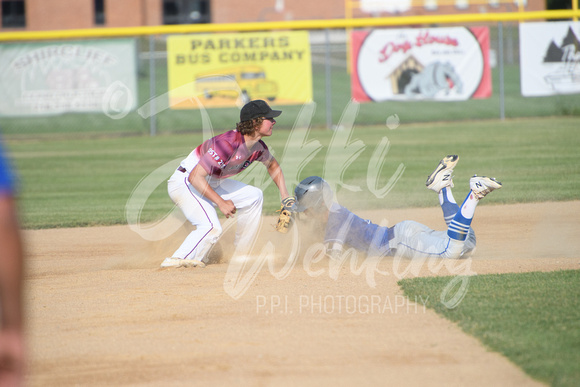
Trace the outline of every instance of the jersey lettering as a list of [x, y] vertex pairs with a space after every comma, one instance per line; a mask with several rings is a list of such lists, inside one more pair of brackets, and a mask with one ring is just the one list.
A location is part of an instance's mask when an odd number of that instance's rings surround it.
[[250, 150], [246, 146], [243, 135], [236, 131], [232, 130], [216, 136], [197, 147], [197, 154], [199, 157], [199, 164], [212, 176], [221, 178], [225, 178], [236, 175], [248, 167], [252, 162], [257, 161], [264, 163], [268, 163], [271, 158], [271, 156], [266, 145], [261, 141]]
[[226, 165], [217, 153], [217, 152], [210, 147], [208, 150], [208, 154], [210, 154], [215, 161], [217, 161], [218, 166], [222, 169], [223, 169], [227, 166]]

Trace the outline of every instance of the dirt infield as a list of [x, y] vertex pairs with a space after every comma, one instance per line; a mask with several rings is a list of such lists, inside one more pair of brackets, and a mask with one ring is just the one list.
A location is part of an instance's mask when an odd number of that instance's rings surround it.
[[[488, 351], [475, 339], [466, 335], [455, 325], [424, 308], [421, 299], [411, 303], [405, 300], [396, 282], [399, 276], [450, 275], [457, 268], [424, 264], [414, 267], [408, 262], [396, 268], [393, 260], [382, 261], [380, 271], [370, 276], [347, 265], [335, 271], [326, 261], [298, 262], [282, 279], [279, 265], [269, 270], [267, 263], [236, 300], [229, 295], [236, 284], [229, 275], [227, 263], [210, 265], [204, 269], [159, 269], [158, 265], [179, 243], [182, 236], [156, 243], [145, 241], [126, 226], [30, 231], [25, 232], [28, 254], [26, 283], [28, 308], [29, 386], [180, 385], [368, 385], [416, 385], [525, 386], [538, 384], [499, 354]], [[473, 226], [478, 236], [478, 248], [469, 266], [476, 274], [580, 269], [580, 219], [580, 201], [479, 207]], [[440, 208], [360, 213], [376, 222], [386, 219], [391, 225], [405, 219], [413, 219], [440, 230], [443, 226]], [[268, 230], [263, 233], [277, 247], [283, 244], [281, 237]]]

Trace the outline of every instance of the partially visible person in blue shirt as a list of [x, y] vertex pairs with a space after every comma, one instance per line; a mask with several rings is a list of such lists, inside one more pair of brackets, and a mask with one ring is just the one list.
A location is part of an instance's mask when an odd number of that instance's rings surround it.
[[0, 142], [0, 386], [15, 386], [22, 385], [24, 380], [24, 370], [25, 356], [23, 324], [22, 287], [23, 277], [23, 249], [16, 202], [15, 178], [8, 160]]
[[14, 191], [14, 176], [8, 161], [4, 155], [4, 151], [1, 141], [0, 143], [0, 191], [2, 195], [13, 195]]

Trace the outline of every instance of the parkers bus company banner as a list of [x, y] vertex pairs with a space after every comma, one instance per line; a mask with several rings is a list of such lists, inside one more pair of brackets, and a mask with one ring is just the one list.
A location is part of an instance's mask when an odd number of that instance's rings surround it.
[[491, 73], [489, 63], [489, 31], [487, 27], [454, 27], [450, 28], [406, 29], [396, 29], [365, 31], [354, 31], [351, 36], [352, 46], [352, 70], [351, 80], [352, 98], [358, 102], [395, 100], [434, 100], [449, 101], [466, 100], [472, 98], [488, 98], [492, 95]]
[[206, 107], [227, 107], [240, 106], [251, 99], [262, 99], [278, 105], [301, 104], [312, 100], [312, 74], [309, 36], [307, 31], [283, 32], [205, 34], [170, 36], [167, 41], [169, 90], [170, 106], [175, 109], [197, 108], [199, 103]]

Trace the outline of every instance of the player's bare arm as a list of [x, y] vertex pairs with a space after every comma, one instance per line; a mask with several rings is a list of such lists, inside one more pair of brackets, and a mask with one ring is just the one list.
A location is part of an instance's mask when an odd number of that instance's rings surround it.
[[234, 204], [231, 200], [225, 200], [215, 192], [211, 186], [208, 183], [206, 179], [208, 175], [207, 171], [202, 166], [198, 164], [194, 168], [189, 175], [188, 179], [192, 186], [205, 197], [217, 205], [220, 210], [226, 217], [226, 218], [233, 217], [236, 212], [236, 208]]
[[272, 157], [268, 166], [267, 167], [268, 172], [274, 182], [278, 188], [280, 192], [281, 198], [283, 200], [290, 196], [287, 190], [284, 176], [281, 168], [279, 164], [276, 159]]
[[23, 254], [21, 238], [14, 199], [9, 195], [3, 195], [0, 191], [0, 305], [2, 309], [0, 315], [0, 385], [19, 385], [22, 377], [25, 358], [24, 352], [22, 290]]
[[20, 330], [22, 326], [21, 298], [22, 258], [23, 253], [15, 202], [12, 196], [0, 195], [0, 230], [2, 251], [0, 255], [0, 298], [3, 311], [0, 317], [1, 321], [0, 327], [12, 330]]

